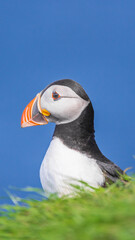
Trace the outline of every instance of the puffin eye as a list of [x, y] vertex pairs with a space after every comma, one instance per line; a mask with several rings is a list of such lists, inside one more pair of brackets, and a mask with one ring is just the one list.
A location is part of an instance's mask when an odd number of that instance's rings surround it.
[[60, 96], [55, 90], [52, 94], [52, 97], [54, 101], [60, 98]]

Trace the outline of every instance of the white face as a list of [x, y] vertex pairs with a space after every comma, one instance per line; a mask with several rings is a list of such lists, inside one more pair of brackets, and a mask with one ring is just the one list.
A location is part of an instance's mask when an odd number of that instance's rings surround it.
[[[45, 91], [41, 97], [41, 108], [44, 109], [45, 109], [50, 112], [51, 116], [46, 118], [48, 119], [46, 120], [55, 122], [57, 124], [66, 123], [71, 122], [78, 118], [89, 103], [90, 102], [83, 99], [79, 96], [70, 88], [65, 86], [57, 85], [52, 85]], [[60, 96], [57, 98], [53, 98], [54, 95], [55, 97], [54, 93], [56, 93]]]

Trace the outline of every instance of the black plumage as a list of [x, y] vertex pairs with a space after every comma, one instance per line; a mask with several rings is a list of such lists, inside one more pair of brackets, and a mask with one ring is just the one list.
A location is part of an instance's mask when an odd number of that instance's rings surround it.
[[52, 85], [62, 85], [70, 87], [77, 94], [82, 98], [87, 101], [90, 101], [88, 105], [81, 114], [79, 118], [69, 123], [56, 125], [54, 133], [54, 135], [52, 136], [60, 138], [65, 145], [72, 149], [79, 151], [96, 160], [98, 165], [99, 165], [103, 172], [106, 178], [106, 181], [110, 182], [114, 182], [119, 178], [120, 174], [123, 174], [123, 171], [116, 165], [102, 154], [97, 145], [95, 140], [94, 119], [94, 112], [92, 104], [84, 90], [80, 85], [72, 80], [68, 79], [64, 79], [64, 80], [57, 81], [47, 87], [44, 91], [49, 87]]

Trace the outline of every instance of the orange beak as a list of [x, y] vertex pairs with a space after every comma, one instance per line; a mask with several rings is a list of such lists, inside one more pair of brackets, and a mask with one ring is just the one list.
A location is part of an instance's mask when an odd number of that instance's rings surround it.
[[45, 118], [51, 115], [50, 114], [46, 109], [42, 109], [41, 106], [41, 101], [40, 92], [26, 107], [23, 112], [21, 119], [21, 126], [22, 128], [32, 126], [40, 125], [44, 125], [48, 123], [48, 120]]

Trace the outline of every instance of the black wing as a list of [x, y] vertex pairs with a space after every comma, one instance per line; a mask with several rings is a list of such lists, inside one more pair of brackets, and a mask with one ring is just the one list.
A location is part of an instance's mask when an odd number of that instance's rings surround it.
[[102, 154], [102, 158], [99, 160], [97, 160], [98, 165], [100, 166], [105, 176], [106, 180], [106, 182], [112, 183], [110, 182], [116, 182], [120, 177], [120, 175], [124, 173], [122, 169], [112, 162], [104, 156]]

